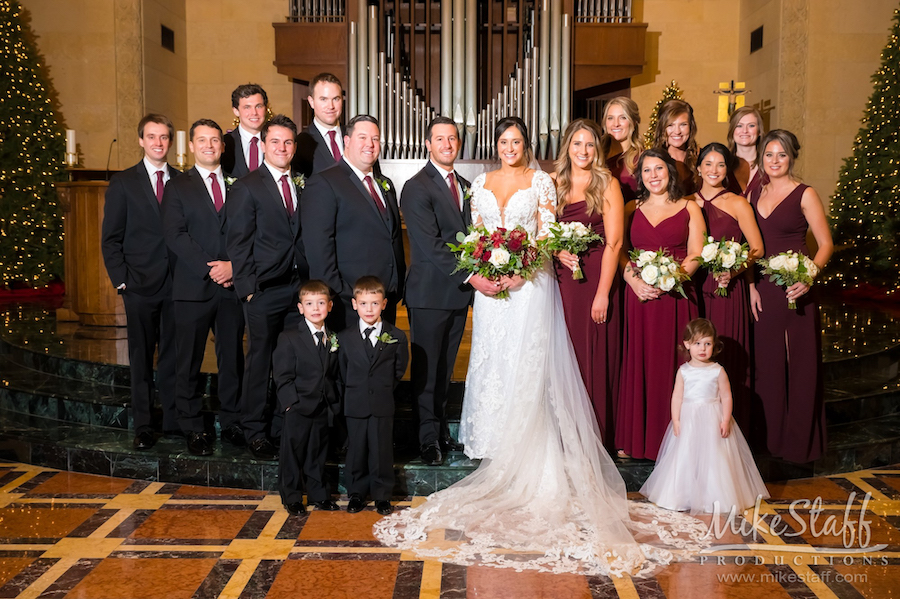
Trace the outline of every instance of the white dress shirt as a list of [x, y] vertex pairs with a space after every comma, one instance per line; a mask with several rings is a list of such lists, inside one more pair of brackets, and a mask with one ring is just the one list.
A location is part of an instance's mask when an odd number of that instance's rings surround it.
[[315, 335], [319, 332], [325, 333], [325, 336], [323, 338], [323, 342], [327, 341], [328, 335], [324, 325], [320, 328], [316, 328], [315, 325], [305, 318], [304, 317], [304, 321], [313, 337], [314, 344], [318, 347], [318, 339]]
[[246, 164], [250, 167], [250, 144], [253, 137], [257, 137], [258, 158], [259, 162], [256, 166], [257, 168], [263, 163], [263, 152], [261, 136], [259, 133], [248, 132], [239, 125], [238, 128], [239, 135], [241, 142], [242, 149]]
[[158, 168], [150, 162], [146, 156], [144, 156], [143, 161], [145, 167], [147, 171], [152, 189], [155, 195], [156, 191], [157, 177], [156, 172], [162, 169], [163, 175], [163, 183], [164, 185], [170, 180], [168, 164], [164, 163], [162, 167]]
[[329, 131], [335, 131], [335, 140], [340, 151], [341, 157], [344, 155], [343, 134], [339, 124], [332, 127], [328, 127], [321, 123], [317, 119], [313, 118], [313, 123], [324, 139], [329, 153], [332, 153], [331, 148]]
[[386, 207], [386, 202], [380, 184], [375, 178], [373, 171], [370, 170], [368, 173], [364, 173], [348, 161], [346, 159], [345, 161], [362, 183], [363, 187], [368, 191], [368, 187], [364, 180], [366, 176], [370, 177], [376, 194], [384, 207]]
[[[283, 172], [263, 160], [263, 163], [271, 174], [274, 180], [280, 196], [282, 194], [282, 189], [280, 180], [283, 175], [287, 175], [289, 180], [289, 187], [291, 194], [291, 199], [294, 211], [296, 213], [297, 205], [297, 191], [291, 176], [290, 170]], [[288, 204], [284, 203], [285, 198], [282, 197], [284, 205], [286, 209]]]
[[213, 197], [212, 182], [210, 178], [211, 173], [216, 175], [216, 183], [219, 187], [223, 200], [223, 205], [226, 198], [226, 190], [223, 172], [221, 166], [217, 166], [215, 170], [211, 171], [195, 164], [195, 167], [202, 177], [207, 189], [210, 199], [214, 203]]
[[359, 321], [359, 329], [361, 337], [365, 338], [365, 329], [372, 327], [375, 329], [368, 338], [373, 347], [377, 344], [377, 337], [381, 335], [383, 322], [382, 319], [371, 325], [360, 318]]

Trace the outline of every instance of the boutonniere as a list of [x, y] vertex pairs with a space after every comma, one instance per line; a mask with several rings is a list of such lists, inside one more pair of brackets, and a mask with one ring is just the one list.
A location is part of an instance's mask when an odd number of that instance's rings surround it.
[[227, 188], [232, 186], [237, 180], [237, 178], [228, 176], [225, 176], [224, 179], [226, 187]]
[[335, 333], [331, 333], [329, 340], [330, 346], [331, 344], [330, 351], [331, 353], [338, 351], [339, 347], [338, 338]]
[[293, 182], [297, 188], [302, 190], [305, 186], [305, 178], [303, 174], [299, 174], [291, 178]]
[[385, 344], [393, 344], [399, 341], [395, 338], [391, 337], [390, 333], [385, 332], [377, 337], [377, 340]]
[[391, 187], [389, 182], [386, 179], [376, 178], [376, 180], [382, 189], [386, 192], [387, 192], [391, 191]]
[[463, 195], [463, 201], [466, 202], [470, 200], [472, 194], [470, 188], [463, 185], [461, 185], [461, 187]]

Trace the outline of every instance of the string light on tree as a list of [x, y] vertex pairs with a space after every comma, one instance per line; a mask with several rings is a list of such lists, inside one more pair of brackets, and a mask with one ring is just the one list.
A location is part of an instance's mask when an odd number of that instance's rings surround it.
[[653, 138], [657, 123], [659, 110], [663, 103], [671, 99], [683, 99], [683, 93], [674, 79], [664, 88], [662, 98], [658, 100], [651, 112], [647, 130], [644, 135], [644, 144], [647, 148], [652, 147], [653, 142]]
[[0, 0], [0, 286], [7, 287], [18, 284], [40, 287], [63, 275], [62, 242], [62, 220], [54, 183], [65, 178], [63, 157], [65, 148], [64, 130], [57, 119], [51, 100], [52, 94], [49, 81], [42, 69], [32, 32], [22, 23], [20, 4], [13, 0]]
[[865, 281], [885, 287], [888, 294], [895, 294], [900, 287], [900, 250], [897, 243], [900, 236], [900, 9], [894, 11], [892, 33], [881, 55], [882, 64], [872, 77], [873, 92], [868, 101], [860, 130], [855, 138], [852, 155], [845, 159], [831, 205], [834, 236], [837, 251], [823, 277], [827, 281], [855, 288]]

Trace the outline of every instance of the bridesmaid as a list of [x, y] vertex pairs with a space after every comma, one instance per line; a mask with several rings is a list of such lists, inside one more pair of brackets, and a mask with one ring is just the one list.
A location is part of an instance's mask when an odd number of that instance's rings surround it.
[[735, 158], [735, 164], [732, 172], [729, 176], [729, 190], [737, 194], [749, 197], [753, 189], [762, 185], [762, 175], [757, 167], [758, 147], [761, 139], [765, 132], [760, 112], [755, 107], [745, 106], [734, 111], [729, 120], [729, 128], [727, 136], [728, 147]]
[[[750, 420], [750, 323], [751, 319], [746, 275], [750, 275], [743, 266], [737, 264], [735, 269], [718, 277], [706, 276], [702, 285], [702, 298], [706, 316], [714, 325], [724, 346], [717, 360], [725, 370], [731, 384], [733, 399], [733, 415], [741, 428], [749, 432]], [[753, 209], [744, 197], [728, 191], [726, 187], [731, 177], [728, 173], [733, 158], [726, 147], [718, 143], [711, 143], [704, 147], [699, 153], [699, 169], [701, 188], [696, 194], [697, 202], [703, 210], [709, 236], [718, 241], [724, 238], [740, 242], [746, 241], [749, 247], [748, 266], [763, 256], [763, 243]], [[727, 287], [728, 296], [715, 295], [719, 286]]]
[[[664, 293], [646, 283], [629, 267], [627, 256], [622, 255], [625, 268], [624, 279], [630, 289], [625, 292], [625, 329], [623, 351], [623, 364], [616, 425], [616, 442], [621, 457], [656, 459], [663, 436], [670, 420], [670, 402], [677, 368], [683, 360], [677, 349], [681, 333], [688, 322], [698, 316], [695, 291], [690, 281], [684, 284], [687, 300], [674, 292]], [[706, 234], [701, 208], [692, 200], [685, 198], [680, 186], [675, 163], [665, 151], [646, 150], [638, 161], [640, 178], [638, 199], [626, 206], [626, 227], [629, 237], [625, 244], [626, 248], [655, 251], [661, 248], [680, 261], [683, 269], [691, 276], [699, 266], [695, 258], [699, 256]]]
[[600, 142], [601, 153], [613, 177], [619, 181], [624, 201], [626, 203], [636, 199], [638, 186], [635, 170], [639, 156], [643, 150], [643, 141], [639, 132], [640, 118], [638, 106], [631, 98], [620, 96], [609, 101], [604, 108], [603, 121], [603, 135]]
[[[750, 290], [751, 310], [756, 321], [754, 327], [755, 391], [762, 403], [765, 419], [767, 446], [772, 455], [797, 463], [810, 462], [822, 456], [826, 445], [821, 359], [822, 355], [818, 306], [809, 286], [798, 282], [785, 290], [760, 276], [755, 289]], [[768, 181], [750, 197], [765, 245], [766, 255], [771, 256], [790, 250], [809, 255], [821, 270], [832, 256], [833, 242], [823, 205], [815, 190], [799, 181], [792, 172], [801, 146], [794, 134], [777, 128], [764, 137], [760, 162]], [[817, 246], [815, 256], [810, 255], [806, 242], [807, 231], [811, 231]], [[789, 299], [796, 302], [797, 310], [787, 308]]]
[[699, 150], [696, 140], [697, 128], [691, 105], [680, 99], [670, 99], [663, 103], [659, 110], [652, 147], [667, 153], [676, 163], [679, 181], [685, 195], [693, 194], [696, 190], [695, 172]]
[[[613, 431], [620, 365], [620, 305], [617, 274], [624, 224], [624, 203], [619, 185], [603, 165], [597, 126], [591, 121], [577, 119], [568, 126], [555, 167], [558, 203], [557, 214], [559, 222], [583, 222], [604, 238], [604, 243], [596, 243], [579, 257], [565, 251], [559, 252], [556, 267], [566, 322], [583, 380], [593, 404], [603, 442], [610, 450], [615, 448]], [[580, 262], [585, 277], [580, 280], [573, 280], [572, 272]]]

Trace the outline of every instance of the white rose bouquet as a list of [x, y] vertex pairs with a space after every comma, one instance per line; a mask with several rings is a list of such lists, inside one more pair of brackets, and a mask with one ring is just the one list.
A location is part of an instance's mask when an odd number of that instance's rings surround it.
[[[703, 248], [700, 256], [695, 258], [703, 267], [707, 268], [713, 277], [747, 266], [747, 262], [749, 255], [749, 245], [731, 240], [723, 239], [717, 242], [710, 236]], [[714, 294], [723, 297], [728, 296], [728, 287], [720, 283]]]
[[686, 294], [683, 287], [684, 282], [690, 280], [690, 276], [682, 269], [680, 263], [661, 249], [654, 251], [635, 249], [630, 251], [629, 256], [632, 263], [631, 268], [646, 283], [665, 292], [675, 291], [686, 298]]
[[[451, 251], [457, 254], [457, 265], [454, 272], [464, 271], [483, 276], [490, 279], [497, 279], [503, 276], [517, 275], [527, 278], [537, 270], [543, 259], [542, 253], [523, 227], [519, 226], [511, 230], [500, 228], [492, 232], [483, 227], [470, 227], [467, 235], [461, 232], [457, 234], [457, 244], [448, 243]], [[492, 297], [500, 299], [509, 297], [509, 292], [505, 290]]]
[[[597, 242], [603, 243], [602, 237], [593, 231], [590, 226], [577, 221], [570, 222], [553, 222], [548, 225], [549, 235], [540, 242], [540, 247], [546, 258], [550, 259], [555, 252], [562, 251], [567, 251], [576, 256], [586, 251], [592, 243]], [[580, 265], [572, 273], [572, 277], [575, 281], [585, 278]]]
[[[815, 276], [819, 273], [819, 268], [808, 256], [792, 251], [787, 251], [765, 259], [761, 259], [758, 261], [762, 267], [762, 275], [769, 275], [769, 280], [785, 288], [789, 287], [796, 283], [801, 282], [808, 286], [812, 286]], [[796, 310], [796, 301], [788, 300], [788, 308]]]

